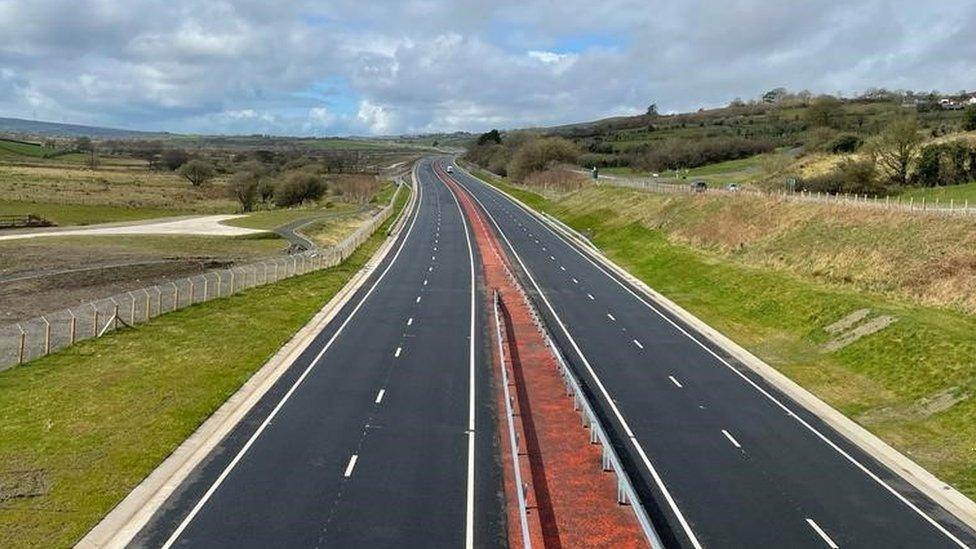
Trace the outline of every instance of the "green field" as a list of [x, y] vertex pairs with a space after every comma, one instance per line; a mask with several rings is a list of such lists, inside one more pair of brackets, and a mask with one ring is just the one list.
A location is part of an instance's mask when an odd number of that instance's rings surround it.
[[[584, 231], [608, 256], [653, 287], [769, 363], [970, 497], [976, 496], [976, 399], [970, 397], [976, 384], [976, 316], [940, 307], [924, 306], [879, 293], [848, 288], [785, 272], [772, 266], [754, 266], [730, 253], [719, 253], [676, 242], [663, 231], [649, 228], [621, 214], [620, 204], [635, 202], [632, 191], [605, 188], [583, 191], [554, 201], [495, 180], [495, 184], [536, 208], [554, 215], [578, 230]], [[884, 330], [832, 353], [822, 350], [827, 338], [824, 327], [860, 307], [895, 316], [899, 320]], [[821, 235], [806, 232], [807, 242], [793, 241], [801, 250], [814, 248]], [[660, 201], [680, 199], [656, 197]]]
[[38, 215], [60, 226], [81, 225], [138, 220], [183, 215], [191, 213], [185, 210], [151, 207], [67, 204], [21, 201], [0, 200], [0, 215], [20, 215], [33, 214]]
[[170, 313], [134, 329], [126, 329], [81, 343], [58, 353], [0, 373], [0, 495], [0, 547], [66, 547], [73, 544], [196, 429], [359, 270], [386, 237], [384, 226], [342, 265]]
[[944, 187], [909, 189], [899, 195], [903, 199], [914, 198], [917, 202], [924, 198], [927, 202], [932, 203], [937, 199], [942, 203], [947, 205], [953, 200], [956, 206], [961, 206], [968, 202], [971, 206], [976, 207], [976, 182], [972, 182], [967, 184]]

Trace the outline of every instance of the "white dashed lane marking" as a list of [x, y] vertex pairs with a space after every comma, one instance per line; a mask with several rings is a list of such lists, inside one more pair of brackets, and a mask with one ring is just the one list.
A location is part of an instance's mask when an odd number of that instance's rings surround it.
[[741, 445], [739, 443], [728, 431], [723, 429], [722, 431], [721, 431], [726, 438], [737, 448], [741, 449]]
[[349, 477], [351, 476], [358, 459], [358, 454], [353, 454], [350, 459], [348, 463], [344, 473], [344, 477]]

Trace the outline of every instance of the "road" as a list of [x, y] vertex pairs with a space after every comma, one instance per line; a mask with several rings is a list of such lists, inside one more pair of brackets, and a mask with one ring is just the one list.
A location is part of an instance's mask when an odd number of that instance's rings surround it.
[[478, 284], [479, 261], [459, 206], [445, 184], [434, 176], [428, 159], [418, 167], [420, 202], [388, 257], [264, 398], [167, 501], [133, 542], [133, 546], [258, 547], [490, 547], [504, 544], [504, 526], [490, 372]]
[[581, 377], [614, 436], [645, 503], [658, 520], [662, 536], [675, 547], [976, 547], [974, 533], [902, 480], [682, 322], [646, 299], [626, 282], [604, 270], [497, 190], [456, 168], [454, 176], [480, 203], [528, 275], [527, 283], [557, 341]]

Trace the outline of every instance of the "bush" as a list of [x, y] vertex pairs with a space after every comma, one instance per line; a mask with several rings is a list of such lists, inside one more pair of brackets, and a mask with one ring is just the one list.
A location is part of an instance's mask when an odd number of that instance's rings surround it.
[[247, 171], [241, 171], [234, 174], [231, 179], [230, 186], [230, 191], [232, 195], [239, 203], [243, 212], [251, 212], [258, 198], [259, 176], [253, 172]]
[[587, 184], [588, 180], [587, 176], [571, 170], [563, 168], [556, 168], [540, 172], [535, 172], [529, 175], [523, 180], [523, 184], [526, 186], [553, 192], [567, 192], [577, 190], [581, 188]]
[[957, 141], [946, 143], [934, 144], [923, 147], [920, 151], [912, 181], [913, 184], [925, 187], [945, 186], [965, 183], [976, 178], [976, 148], [963, 141]]
[[963, 123], [963, 127], [964, 131], [976, 131], [976, 105], [972, 105], [967, 107], [965, 111]]
[[178, 173], [190, 182], [194, 186], [201, 186], [211, 179], [216, 175], [216, 170], [213, 164], [202, 160], [194, 159], [180, 166]]
[[174, 172], [184, 164], [189, 161], [189, 155], [183, 149], [167, 149], [161, 153], [160, 160], [160, 164], [167, 169]]
[[304, 171], [288, 172], [275, 188], [274, 197], [275, 204], [280, 207], [289, 207], [320, 199], [327, 192], [327, 186], [324, 180], [316, 174]]
[[690, 168], [731, 160], [748, 157], [771, 151], [775, 148], [771, 141], [760, 139], [750, 139], [738, 137], [720, 137], [700, 140], [692, 140], [672, 138], [656, 144], [637, 158], [637, 165], [647, 170], [658, 172], [671, 169]]
[[805, 178], [797, 183], [797, 190], [812, 192], [821, 192], [829, 194], [837, 194], [841, 193], [878, 195], [887, 193], [887, 188], [881, 183], [875, 162], [870, 159], [855, 160], [846, 158], [834, 171], [823, 175]]
[[836, 154], [845, 153], [851, 153], [855, 151], [863, 144], [863, 140], [858, 135], [849, 133], [844, 133], [839, 135], [826, 144], [826, 149], [831, 152]]
[[575, 163], [581, 153], [575, 144], [563, 138], [557, 137], [549, 138], [538, 138], [527, 141], [518, 148], [507, 168], [508, 175], [518, 182], [533, 173], [546, 170], [560, 163]]

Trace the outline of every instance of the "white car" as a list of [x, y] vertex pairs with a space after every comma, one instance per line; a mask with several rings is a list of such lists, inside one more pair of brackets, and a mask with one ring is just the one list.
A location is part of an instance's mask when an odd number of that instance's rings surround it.
[[446, 168], [447, 173], [453, 173], [453, 167], [452, 165], [448, 165]]

